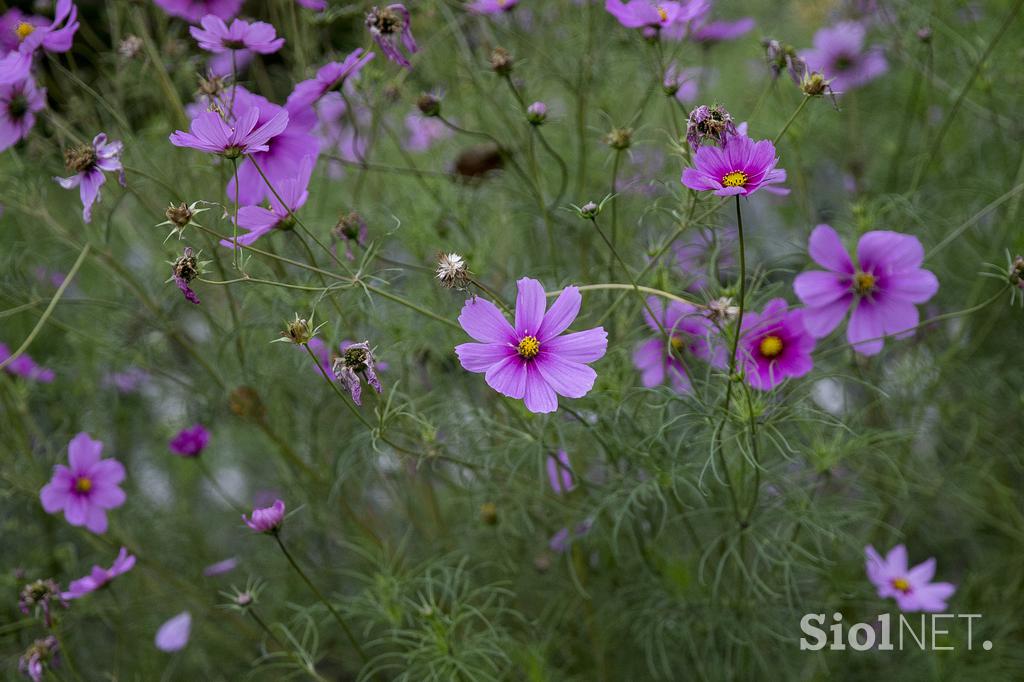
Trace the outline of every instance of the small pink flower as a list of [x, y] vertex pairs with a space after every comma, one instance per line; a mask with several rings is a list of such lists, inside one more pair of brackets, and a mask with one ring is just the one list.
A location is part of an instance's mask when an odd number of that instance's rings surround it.
[[121, 547], [119, 554], [115, 559], [110, 569], [105, 569], [95, 564], [90, 574], [70, 583], [69, 590], [62, 595], [63, 599], [71, 600], [80, 598], [101, 588], [117, 577], [131, 570], [136, 562], [136, 556], [128, 554], [126, 547]]
[[169, 15], [181, 18], [190, 22], [197, 22], [207, 15], [214, 15], [225, 20], [229, 19], [237, 14], [243, 4], [243, 0], [154, 0], [155, 4], [162, 8]]
[[191, 616], [189, 612], [185, 611], [170, 619], [160, 626], [154, 641], [156, 648], [167, 653], [179, 651], [184, 648], [189, 641], [191, 629]]
[[281, 500], [277, 498], [271, 507], [263, 508], [254, 508], [252, 512], [251, 518], [247, 518], [243, 513], [242, 517], [248, 527], [257, 532], [266, 533], [273, 533], [277, 531], [283, 523], [285, 512], [285, 503]]
[[69, 466], [55, 465], [53, 477], [40, 491], [40, 500], [45, 511], [50, 514], [63, 511], [66, 519], [72, 526], [84, 526], [93, 533], [101, 534], [106, 532], [108, 526], [106, 511], [121, 506], [127, 497], [119, 485], [126, 478], [123, 464], [113, 458], [101, 460], [102, 442], [91, 439], [87, 433], [83, 432], [76, 435], [68, 444]]
[[755, 141], [746, 136], [736, 135], [731, 137], [724, 147], [701, 146], [696, 152], [693, 159], [694, 167], [684, 169], [681, 180], [686, 187], [699, 191], [713, 191], [717, 196], [749, 195], [768, 185], [781, 183], [786, 180], [786, 170], [776, 168], [778, 161], [773, 143], [769, 140]]
[[46, 90], [38, 87], [30, 76], [21, 81], [0, 86], [0, 151], [8, 148], [27, 137], [35, 123], [35, 113], [46, 107]]
[[49, 24], [37, 17], [26, 17], [15, 26], [15, 33], [19, 42], [17, 49], [9, 51], [0, 61], [0, 84], [12, 83], [24, 80], [29, 75], [34, 55], [40, 48], [47, 52], [63, 53], [71, 49], [74, 36], [80, 26], [77, 20], [77, 8], [71, 0], [57, 0], [54, 20]]
[[796, 378], [806, 375], [813, 367], [812, 353], [815, 346], [815, 340], [804, 328], [804, 310], [789, 310], [785, 299], [777, 298], [769, 301], [761, 313], [747, 312], [743, 319], [742, 332], [736, 365], [742, 368], [747, 382], [752, 387], [761, 390], [771, 390], [788, 378]]
[[108, 141], [105, 133], [98, 133], [90, 144], [72, 148], [66, 152], [65, 159], [68, 170], [75, 171], [75, 175], [66, 178], [54, 177], [55, 181], [64, 189], [79, 188], [83, 209], [83, 220], [87, 223], [91, 221], [91, 212], [93, 204], [100, 200], [100, 188], [105, 182], [104, 172], [118, 172], [119, 184], [126, 186], [125, 174], [120, 158], [124, 144], [119, 141]]
[[210, 435], [207, 429], [202, 424], [197, 424], [181, 430], [169, 443], [169, 447], [172, 453], [184, 457], [197, 457], [207, 445], [209, 441]]
[[259, 21], [251, 23], [237, 18], [228, 26], [223, 19], [214, 15], [206, 15], [200, 21], [202, 28], [192, 26], [189, 30], [192, 36], [198, 43], [200, 48], [213, 53], [221, 53], [230, 51], [247, 50], [262, 54], [269, 54], [279, 51], [286, 40], [276, 37], [276, 31], [273, 25]]
[[262, 125], [258, 125], [260, 111], [254, 107], [246, 110], [234, 125], [230, 125], [216, 112], [208, 111], [199, 113], [190, 123], [190, 132], [176, 131], [169, 136], [171, 143], [179, 147], [187, 147], [232, 158], [269, 150], [268, 141], [285, 130], [288, 125], [288, 113], [282, 109]]
[[872, 545], [865, 547], [867, 577], [875, 585], [879, 598], [895, 598], [900, 609], [905, 612], [941, 612], [946, 610], [946, 600], [954, 594], [956, 587], [950, 583], [931, 583], [935, 572], [936, 562], [934, 558], [930, 558], [912, 568], [908, 568], [908, 557], [906, 547], [901, 544], [891, 549], [884, 559], [879, 554]]

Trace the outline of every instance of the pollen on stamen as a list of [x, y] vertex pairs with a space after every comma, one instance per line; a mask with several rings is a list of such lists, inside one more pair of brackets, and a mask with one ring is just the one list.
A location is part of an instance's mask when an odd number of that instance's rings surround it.
[[35, 31], [35, 26], [27, 22], [20, 22], [15, 29], [15, 33], [19, 41], [22, 41]]
[[76, 480], [75, 484], [75, 488], [77, 492], [86, 493], [90, 491], [93, 485], [91, 479], [85, 477], [81, 477]]
[[892, 581], [892, 586], [897, 590], [904, 593], [909, 593], [911, 589], [909, 581], [903, 578], [897, 578]]
[[539, 354], [540, 346], [539, 342], [535, 336], [524, 336], [518, 344], [517, 351], [520, 356], [525, 359], [531, 359], [535, 357]]
[[773, 335], [768, 335], [761, 340], [759, 347], [761, 355], [767, 358], [774, 358], [781, 354], [784, 348], [784, 343], [780, 337]]
[[853, 277], [853, 288], [856, 293], [863, 296], [872, 292], [876, 286], [876, 277], [870, 273], [860, 272]]
[[666, 22], [668, 18], [668, 14], [666, 10], [662, 7], [658, 5], [657, 10], [661, 22]]
[[722, 185], [726, 187], [740, 187], [745, 186], [748, 180], [748, 176], [743, 171], [734, 171], [726, 174], [722, 179]]

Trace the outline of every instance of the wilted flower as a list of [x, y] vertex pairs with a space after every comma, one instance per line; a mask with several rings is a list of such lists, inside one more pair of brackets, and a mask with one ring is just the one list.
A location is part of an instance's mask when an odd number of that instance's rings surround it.
[[804, 318], [807, 329], [816, 338], [827, 336], [839, 325], [852, 307], [846, 336], [856, 352], [865, 355], [874, 355], [882, 350], [885, 336], [903, 338], [912, 335], [919, 321], [917, 305], [928, 301], [938, 290], [939, 282], [933, 273], [920, 267], [924, 258], [924, 248], [915, 236], [889, 231], [870, 231], [861, 236], [857, 248], [857, 268], [853, 263], [835, 230], [827, 224], [817, 226], [811, 234], [808, 245], [811, 258], [828, 270], [802, 272], [794, 279], [794, 291], [806, 307]]
[[725, 108], [719, 105], [710, 106], [700, 105], [690, 112], [687, 124], [686, 140], [690, 145], [692, 150], [696, 151], [702, 145], [712, 141], [723, 147], [727, 144], [729, 138], [738, 134], [733, 118]]
[[788, 72], [794, 82], [798, 83], [806, 70], [806, 65], [798, 55], [794, 47], [790, 45], [781, 43], [777, 40], [767, 38], [762, 41], [765, 52], [765, 58], [772, 71], [774, 78], [778, 78], [784, 70]]
[[891, 549], [883, 560], [873, 546], [869, 545], [865, 547], [867, 576], [876, 588], [879, 598], [895, 598], [899, 608], [905, 612], [944, 612], [947, 608], [946, 601], [956, 590], [955, 584], [947, 583], [932, 583], [936, 564], [935, 559], [931, 558], [909, 569], [906, 547], [901, 544]]
[[40, 499], [45, 512], [52, 514], [63, 511], [66, 519], [72, 526], [84, 526], [93, 533], [101, 534], [107, 531], [107, 510], [119, 507], [125, 503], [126, 495], [119, 485], [125, 478], [125, 470], [122, 464], [114, 459], [101, 459], [103, 443], [92, 439], [86, 432], [81, 432], [70, 441], [68, 447], [69, 466], [56, 465], [51, 480], [40, 491]]
[[127, 548], [121, 547], [118, 555], [115, 559], [110, 569], [105, 569], [95, 564], [89, 575], [71, 582], [69, 586], [69, 590], [62, 595], [64, 599], [75, 599], [80, 598], [103, 587], [115, 578], [131, 570], [136, 562], [136, 556], [128, 554]]
[[514, 60], [511, 54], [505, 49], [501, 47], [496, 47], [492, 52], [490, 58], [490, 65], [492, 70], [499, 75], [504, 76], [508, 76], [512, 71]]
[[281, 333], [280, 338], [274, 340], [274, 342], [289, 342], [298, 345], [305, 345], [316, 335], [319, 330], [326, 322], [314, 326], [312, 315], [308, 320], [304, 318], [300, 318], [296, 312], [294, 320], [287, 323], [285, 328]]
[[276, 533], [282, 525], [285, 515], [285, 503], [281, 500], [277, 498], [271, 507], [263, 508], [254, 508], [250, 519], [242, 515], [243, 520], [249, 528], [257, 532], [266, 533]]
[[251, 23], [241, 19], [234, 19], [229, 27], [222, 18], [213, 15], [206, 15], [200, 21], [202, 28], [192, 26], [189, 31], [201, 48], [213, 53], [222, 53], [230, 51], [247, 50], [262, 54], [270, 54], [278, 51], [283, 46], [285, 39], [276, 37], [276, 31], [273, 25], [259, 21]]
[[604, 136], [604, 142], [610, 147], [615, 150], [620, 151], [627, 149], [631, 146], [633, 130], [630, 128], [614, 128]]
[[174, 281], [186, 299], [197, 306], [201, 301], [190, 286], [190, 282], [201, 274], [202, 265], [191, 247], [184, 247], [182, 256], [171, 262], [172, 268], [172, 275], [168, 282]]
[[735, 305], [733, 299], [729, 297], [720, 297], [707, 303], [707, 317], [711, 322], [721, 324], [735, 319], [738, 315], [739, 311], [739, 307]]
[[257, 391], [249, 386], [239, 386], [232, 391], [229, 395], [228, 405], [231, 412], [237, 416], [254, 420], [258, 422], [264, 419], [266, 415], [266, 409]]
[[53, 668], [59, 665], [59, 643], [55, 636], [51, 635], [44, 638], [35, 640], [31, 646], [23, 653], [18, 662], [18, 670], [35, 682], [41, 682], [47, 667]]
[[544, 102], [537, 101], [528, 106], [526, 112], [528, 122], [535, 126], [543, 124], [547, 120], [548, 108]]
[[484, 373], [487, 384], [497, 392], [511, 398], [524, 400], [527, 409], [536, 413], [548, 413], [558, 409], [557, 395], [579, 399], [591, 390], [597, 373], [586, 364], [602, 358], [607, 350], [607, 333], [602, 326], [561, 336], [578, 314], [583, 298], [576, 287], [566, 287], [546, 313], [546, 296], [542, 285], [536, 280], [525, 277], [519, 280], [514, 328], [494, 304], [478, 297], [467, 300], [459, 317], [460, 326], [479, 343], [465, 343], [454, 348], [463, 367], [470, 372]]
[[436, 276], [442, 287], [451, 289], [466, 290], [471, 282], [471, 274], [464, 259], [458, 253], [439, 253], [437, 257]]
[[831, 97], [834, 106], [838, 107], [836, 100], [836, 94], [832, 89], [831, 84], [833, 79], [826, 79], [822, 73], [805, 70], [799, 83], [801, 91], [808, 97], [823, 96], [827, 95]]
[[46, 107], [46, 89], [38, 88], [33, 78], [29, 76], [22, 80], [0, 85], [0, 151], [7, 149], [28, 136], [35, 123], [35, 114]]
[[437, 94], [431, 93], [424, 93], [417, 99], [417, 107], [424, 116], [431, 117], [439, 116], [441, 111], [441, 99]]
[[418, 52], [418, 47], [412, 34], [411, 27], [411, 17], [407, 8], [401, 4], [391, 4], [382, 9], [376, 6], [367, 14], [365, 24], [377, 44], [388, 59], [406, 68], [411, 68], [411, 63], [398, 47], [400, 43], [410, 55]]
[[725, 147], [701, 146], [693, 157], [694, 168], [685, 168], [680, 181], [688, 188], [699, 191], [713, 191], [717, 196], [749, 195], [766, 186], [786, 181], [786, 170], [776, 168], [778, 161], [773, 143], [769, 140], [755, 141], [743, 135], [735, 135]]
[[196, 201], [191, 204], [187, 204], [180, 202], [177, 206], [172, 203], [165, 211], [165, 216], [167, 220], [156, 225], [155, 227], [172, 226], [167, 238], [169, 239], [171, 235], [177, 234], [179, 238], [183, 238], [184, 232], [188, 226], [193, 224], [198, 225], [194, 220], [195, 216], [202, 212], [210, 209], [206, 207], [199, 208], [200, 201]]
[[349, 392], [353, 400], [357, 405], [361, 405], [361, 386], [360, 377], [364, 377], [366, 381], [378, 394], [382, 392], [382, 386], [376, 373], [374, 356], [367, 341], [349, 345], [334, 362], [332, 370], [335, 376]]
[[577, 206], [573, 205], [580, 218], [590, 220], [597, 217], [600, 213], [604, 202], [598, 204], [590, 200], [581, 206]]
[[161, 625], [155, 636], [154, 643], [157, 649], [166, 652], [174, 652], [183, 649], [189, 641], [191, 629], [191, 616], [189, 612], [185, 611], [171, 618]]
[[352, 244], [361, 246], [365, 243], [368, 234], [366, 222], [357, 211], [341, 212], [332, 233], [336, 240], [344, 243], [346, 257], [350, 260], [354, 259]]
[[169, 443], [169, 448], [172, 453], [184, 457], [197, 457], [207, 445], [209, 441], [210, 435], [207, 429], [202, 424], [196, 424], [178, 432], [175, 436]]
[[123, 146], [120, 141], [107, 142], [107, 136], [103, 133], [96, 135], [91, 144], [76, 146], [68, 149], [65, 153], [65, 162], [68, 170], [74, 172], [72, 176], [65, 178], [56, 177], [53, 179], [65, 189], [79, 187], [81, 200], [83, 205], [83, 220], [87, 223], [91, 221], [91, 211], [93, 204], [100, 200], [99, 189], [105, 182], [104, 171], [109, 172], [117, 171], [120, 185], [126, 186], [125, 174], [120, 158]]
[[812, 354], [816, 341], [804, 328], [804, 310], [789, 311], [785, 299], [777, 298], [769, 301], [761, 313], [747, 312], [743, 319], [737, 363], [743, 370], [747, 383], [754, 388], [761, 390], [772, 390], [785, 379], [805, 376], [813, 367]]
[[26, 615], [30, 615], [31, 610], [37, 609], [42, 612], [44, 621], [47, 627], [52, 627], [51, 601], [67, 609], [68, 604], [62, 595], [59, 585], [53, 579], [40, 579], [25, 585], [20, 592], [18, 604], [20, 611]]
[[681, 68], [673, 61], [668, 65], [663, 78], [663, 91], [669, 96], [675, 97], [680, 103], [687, 104], [693, 102], [698, 95], [698, 85], [701, 69], [696, 67]]

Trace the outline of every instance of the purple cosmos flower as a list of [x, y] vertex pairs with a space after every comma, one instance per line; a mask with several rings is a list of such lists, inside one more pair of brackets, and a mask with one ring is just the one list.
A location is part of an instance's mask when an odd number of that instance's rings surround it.
[[955, 585], [946, 582], [938, 583], [931, 582], [935, 572], [936, 562], [933, 557], [909, 569], [906, 547], [901, 544], [891, 549], [884, 559], [879, 554], [872, 545], [865, 547], [867, 576], [877, 589], [878, 596], [882, 598], [894, 598], [902, 612], [942, 612], [946, 610], [946, 600], [953, 595], [956, 589]]
[[589, 392], [596, 378], [596, 372], [586, 364], [602, 358], [607, 350], [607, 332], [601, 327], [560, 336], [579, 314], [582, 298], [577, 287], [566, 287], [545, 314], [546, 300], [543, 287], [537, 280], [525, 278], [519, 279], [514, 328], [494, 304], [476, 296], [466, 302], [459, 317], [461, 327], [479, 343], [464, 343], [455, 348], [463, 368], [471, 372], [484, 373], [487, 384], [497, 392], [515, 399], [523, 399], [528, 410], [537, 413], [554, 412], [558, 405], [557, 395], [579, 399]]
[[0, 59], [0, 85], [24, 80], [29, 74], [31, 68], [33, 55], [40, 48], [48, 52], [67, 52], [71, 48], [74, 36], [79, 26], [77, 19], [77, 8], [71, 0], [58, 0], [55, 9], [55, 18], [48, 26], [44, 20], [37, 22], [35, 20], [21, 21], [15, 26], [14, 32], [19, 41], [17, 48]]
[[806, 374], [813, 368], [812, 354], [816, 341], [805, 329], [803, 320], [804, 310], [789, 311], [785, 299], [777, 298], [769, 301], [761, 313], [747, 312], [744, 316], [738, 353], [737, 364], [743, 369], [746, 381], [751, 386], [760, 390], [769, 390], [777, 386], [787, 377], [797, 378]]
[[560, 450], [554, 455], [548, 455], [546, 462], [546, 467], [550, 485], [552, 489], [555, 493], [560, 495], [571, 491], [576, 487], [568, 454], [564, 450]]
[[[238, 210], [238, 223], [247, 233], [238, 236], [237, 241], [240, 246], [247, 246], [256, 242], [259, 238], [275, 229], [292, 229], [294, 220], [292, 216], [306, 203], [308, 196], [308, 188], [315, 160], [313, 156], [309, 155], [303, 159], [298, 176], [275, 183], [276, 196], [273, 192], [269, 197], [270, 209], [259, 206], [244, 206]], [[234, 245], [233, 239], [223, 239], [219, 244], [231, 249]]]
[[446, 124], [436, 117], [425, 116], [417, 111], [407, 115], [405, 119], [405, 126], [409, 134], [405, 141], [405, 149], [414, 152], [422, 152], [427, 150], [437, 141], [451, 137], [454, 133]]
[[207, 577], [214, 577], [226, 574], [232, 571], [236, 568], [238, 563], [237, 559], [232, 557], [207, 566], [203, 570], [203, 575]]
[[853, 263], [834, 229], [824, 223], [815, 228], [809, 239], [809, 251], [812, 259], [829, 271], [810, 271], [799, 274], [794, 281], [794, 292], [805, 305], [804, 321], [809, 333], [817, 339], [826, 336], [838, 326], [853, 305], [846, 336], [855, 351], [864, 355], [874, 355], [882, 350], [885, 336], [904, 338], [911, 335], [919, 322], [919, 312], [916, 305], [926, 302], [938, 291], [939, 282], [933, 273], [920, 267], [924, 257], [923, 247], [917, 237], [890, 231], [869, 231], [860, 238], [857, 248], [857, 268]]
[[281, 499], [276, 499], [271, 507], [263, 508], [254, 508], [250, 519], [243, 514], [242, 517], [247, 526], [256, 532], [267, 533], [274, 533], [280, 528], [283, 523], [285, 512], [285, 504]]
[[0, 151], [5, 150], [26, 137], [35, 124], [35, 114], [46, 106], [46, 90], [38, 88], [30, 76], [21, 81], [0, 85]]
[[344, 348], [340, 356], [334, 360], [332, 370], [334, 375], [349, 393], [356, 404], [361, 406], [361, 384], [360, 377], [365, 378], [366, 382], [379, 394], [382, 393], [382, 385], [376, 373], [374, 356], [367, 340], [359, 343], [353, 343]]
[[674, 390], [680, 393], [688, 393], [692, 389], [687, 373], [687, 364], [699, 359], [718, 367], [725, 366], [724, 349], [713, 349], [709, 340], [714, 331], [714, 327], [703, 313], [691, 304], [673, 300], [667, 304], [654, 296], [648, 298], [648, 306], [658, 314], [661, 326], [671, 338], [667, 342], [655, 320], [645, 308], [644, 317], [649, 328], [656, 332], [656, 336], [640, 343], [635, 349], [633, 355], [634, 366], [641, 372], [641, 382], [647, 389], [662, 384], [667, 376]]
[[831, 88], [839, 92], [845, 92], [861, 86], [885, 73], [888, 69], [888, 64], [881, 47], [875, 46], [865, 49], [866, 28], [858, 22], [846, 21], [822, 29], [815, 34], [813, 41], [814, 48], [802, 51], [800, 55], [810, 71], [816, 71], [831, 79]]
[[711, 190], [718, 196], [742, 195], [747, 196], [767, 185], [782, 183], [786, 180], [786, 170], [775, 168], [778, 162], [774, 146], [770, 140], [755, 141], [745, 136], [732, 136], [724, 148], [705, 146], [698, 148], [693, 158], [694, 168], [684, 169], [681, 179], [682, 183], [691, 189], [700, 191]]
[[110, 569], [105, 569], [95, 564], [90, 574], [70, 583], [68, 591], [62, 595], [64, 599], [71, 600], [80, 598], [103, 587], [115, 578], [131, 570], [136, 562], [136, 556], [128, 554], [127, 548], [122, 546]]
[[160, 7], [169, 15], [181, 18], [191, 23], [199, 22], [202, 18], [208, 15], [213, 15], [225, 20], [229, 19], [238, 13], [244, 0], [154, 0], [155, 4]]
[[498, 14], [510, 11], [518, 4], [519, 0], [475, 0], [465, 7], [470, 12], [483, 15]]
[[23, 39], [39, 28], [45, 26], [49, 23], [46, 18], [36, 15], [27, 15], [15, 6], [0, 16], [0, 55], [6, 55], [13, 51], [17, 51]]
[[371, 35], [382, 51], [391, 61], [405, 68], [411, 68], [411, 63], [408, 58], [399, 48], [400, 43], [410, 55], [419, 51], [411, 30], [411, 16], [407, 8], [401, 4], [391, 4], [382, 9], [376, 6], [367, 14], [365, 24]]
[[169, 447], [172, 453], [184, 457], [192, 458], [197, 457], [208, 444], [210, 437], [209, 431], [202, 424], [197, 424], [181, 430], [169, 443]]
[[290, 112], [299, 107], [307, 107], [315, 103], [328, 92], [343, 86], [351, 78], [357, 77], [362, 68], [375, 57], [375, 52], [366, 52], [361, 48], [357, 48], [346, 57], [343, 62], [331, 62], [325, 65], [318, 70], [315, 78], [299, 82], [294, 88], [286, 103], [286, 107]]
[[125, 176], [120, 157], [123, 147], [120, 141], [107, 142], [107, 137], [103, 132], [95, 137], [90, 145], [83, 145], [70, 148], [65, 152], [65, 162], [69, 171], [74, 171], [75, 175], [65, 178], [56, 177], [53, 179], [65, 189], [79, 187], [81, 200], [83, 205], [83, 220], [87, 223], [91, 221], [91, 212], [93, 204], [100, 200], [99, 189], [105, 182], [104, 171], [110, 172], [117, 171], [120, 185], [126, 186]]
[[59, 651], [59, 642], [55, 636], [51, 635], [35, 641], [18, 660], [18, 671], [27, 676], [34, 682], [42, 682], [47, 666], [51, 669], [58, 666], [60, 662]]
[[73, 526], [84, 526], [93, 533], [101, 534], [107, 531], [106, 510], [120, 507], [127, 497], [119, 485], [125, 479], [125, 470], [122, 464], [114, 459], [101, 460], [102, 442], [91, 439], [87, 433], [81, 432], [69, 442], [68, 451], [70, 467], [56, 464], [52, 479], [40, 490], [40, 499], [45, 512], [52, 514], [63, 510], [66, 520]]
[[[5, 371], [14, 376], [18, 376], [23, 378], [42, 383], [51, 383], [55, 378], [55, 374], [53, 370], [39, 365], [26, 353], [22, 353], [19, 357], [9, 364], [4, 367]], [[11, 356], [11, 352], [6, 344], [0, 342], [0, 363], [4, 362]]]
[[698, 95], [698, 87], [701, 71], [700, 67], [684, 68], [679, 68], [675, 62], [671, 62], [665, 72], [663, 80], [663, 87], [666, 93], [676, 98], [680, 103], [687, 104], [693, 103]]
[[659, 30], [668, 28], [676, 24], [684, 24], [696, 16], [695, 11], [700, 2], [664, 2], [657, 0], [629, 0], [625, 2], [621, 0], [605, 0], [605, 10], [613, 15], [620, 24], [628, 28], [651, 28]]
[[179, 147], [187, 147], [232, 158], [263, 151], [269, 149], [267, 143], [269, 139], [281, 133], [288, 124], [288, 113], [282, 110], [269, 120], [259, 126], [259, 111], [253, 108], [246, 111], [233, 127], [226, 123], [220, 115], [211, 111], [201, 113], [190, 122], [190, 132], [177, 131], [171, 134], [169, 138], [172, 144]]
[[326, 9], [327, 5], [327, 0], [296, 0], [297, 4], [303, 7], [314, 10], [319, 11]]
[[164, 622], [156, 633], [154, 643], [157, 649], [168, 653], [178, 651], [184, 648], [189, 641], [191, 629], [191, 615], [187, 610]]
[[276, 30], [273, 25], [259, 21], [251, 23], [237, 18], [228, 26], [223, 19], [211, 14], [203, 17], [200, 22], [202, 27], [190, 27], [190, 33], [202, 49], [215, 53], [220, 53], [245, 49], [262, 54], [269, 54], [279, 51], [286, 40], [276, 37]]
[[709, 286], [709, 271], [717, 276], [736, 267], [736, 250], [737, 232], [734, 226], [722, 229], [698, 228], [688, 240], [679, 242], [674, 247], [677, 265], [688, 279], [687, 291], [700, 292]]
[[720, 42], [734, 40], [750, 32], [756, 25], [756, 21], [751, 17], [746, 17], [735, 21], [708, 21], [693, 28], [690, 36], [693, 41], [705, 45], [710, 45]]

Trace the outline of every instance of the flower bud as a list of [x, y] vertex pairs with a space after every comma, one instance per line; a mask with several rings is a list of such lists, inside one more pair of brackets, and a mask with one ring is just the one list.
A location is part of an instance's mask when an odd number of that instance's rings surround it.
[[591, 201], [578, 208], [578, 212], [581, 218], [588, 219], [592, 219], [598, 216], [601, 210], [599, 205], [592, 201]]
[[466, 262], [458, 253], [439, 253], [437, 257], [436, 276], [442, 287], [463, 291], [467, 289], [471, 278]]
[[441, 99], [432, 93], [423, 93], [417, 101], [417, 107], [426, 117], [435, 117], [440, 115], [441, 111]]
[[545, 103], [538, 101], [530, 104], [526, 111], [528, 122], [535, 126], [541, 125], [546, 121], [547, 115], [547, 107]]
[[498, 47], [493, 50], [490, 59], [490, 64], [493, 71], [499, 75], [504, 76], [508, 76], [512, 71], [514, 60], [511, 54], [503, 48]]
[[604, 141], [608, 146], [617, 151], [628, 149], [631, 145], [633, 130], [630, 128], [614, 128], [604, 136]]
[[300, 317], [296, 313], [294, 321], [286, 323], [286, 328], [282, 331], [280, 340], [287, 341], [297, 345], [305, 345], [313, 338], [316, 332], [310, 321]]

